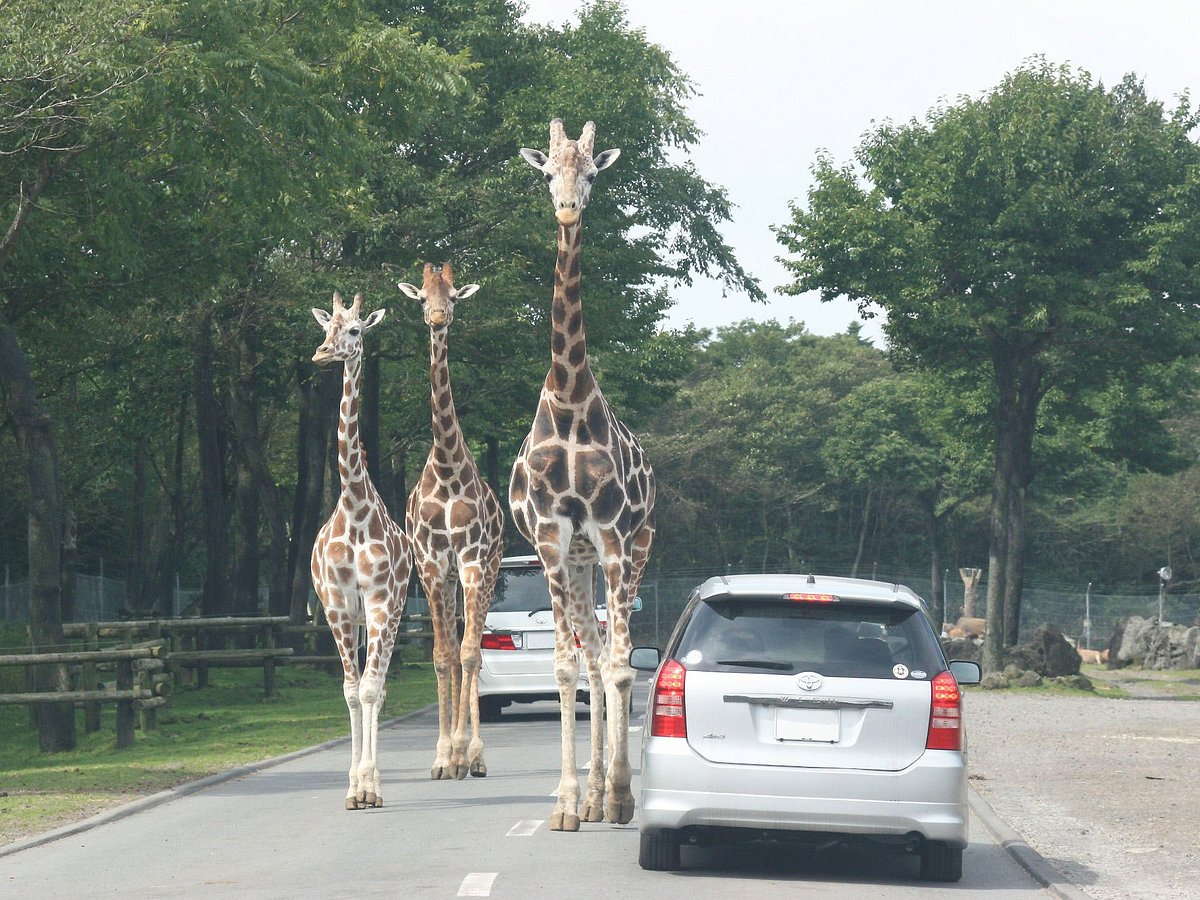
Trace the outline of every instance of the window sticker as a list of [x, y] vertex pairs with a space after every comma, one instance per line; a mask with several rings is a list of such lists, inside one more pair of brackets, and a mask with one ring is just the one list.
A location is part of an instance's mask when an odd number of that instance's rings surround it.
[[927, 673], [922, 670], [914, 670], [910, 672], [910, 677], [914, 679], [924, 679], [927, 677]]
[[909, 670], [907, 666], [901, 663], [902, 664], [897, 664], [893, 667], [892, 672], [895, 678], [900, 679], [908, 678]]
[[698, 649], [693, 649], [683, 657], [681, 661], [685, 666], [690, 665], [695, 665], [701, 662], [703, 658], [703, 653]]

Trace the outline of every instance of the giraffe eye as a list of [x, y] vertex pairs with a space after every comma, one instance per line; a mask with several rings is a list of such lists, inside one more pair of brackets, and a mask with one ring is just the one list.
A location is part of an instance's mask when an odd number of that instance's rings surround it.
[[590, 184], [594, 182], [596, 178], [596, 174], [592, 173], [587, 176], [586, 180]]
[[354, 336], [358, 336], [361, 330], [357, 327], [353, 327], [348, 330], [349, 335], [353, 337]]
[[553, 178], [552, 174], [548, 173], [544, 173], [544, 178], [547, 183], [552, 182]]

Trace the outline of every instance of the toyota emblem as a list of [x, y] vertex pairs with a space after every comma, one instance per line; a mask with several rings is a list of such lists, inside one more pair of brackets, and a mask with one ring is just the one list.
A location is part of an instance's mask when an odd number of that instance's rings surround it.
[[823, 683], [823, 679], [820, 674], [813, 672], [804, 672], [797, 675], [797, 684], [802, 690], [809, 691], [814, 691], [820, 688]]

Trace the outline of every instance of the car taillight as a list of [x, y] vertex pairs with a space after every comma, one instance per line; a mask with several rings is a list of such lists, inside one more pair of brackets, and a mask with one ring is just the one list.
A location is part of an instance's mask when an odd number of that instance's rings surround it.
[[927, 739], [927, 749], [962, 750], [961, 695], [959, 687], [951, 671], [942, 671], [934, 677], [931, 684], [932, 698], [930, 720]]
[[686, 670], [677, 660], [669, 659], [662, 666], [654, 687], [652, 708], [651, 735], [658, 737], [674, 737], [687, 738], [687, 732], [684, 702], [684, 691]]
[[508, 634], [488, 633], [483, 633], [481, 640], [481, 649], [494, 650], [515, 650], [516, 648], [512, 635]]
[[783, 595], [783, 599], [794, 602], [807, 603], [834, 603], [839, 601], [838, 597], [834, 595], [826, 593], [787, 593]]

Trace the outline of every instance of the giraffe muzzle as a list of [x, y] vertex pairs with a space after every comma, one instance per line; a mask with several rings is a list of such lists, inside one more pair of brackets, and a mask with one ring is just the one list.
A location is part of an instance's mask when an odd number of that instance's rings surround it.
[[556, 219], [558, 223], [567, 226], [573, 225], [577, 223], [581, 216], [581, 210], [577, 208], [561, 208], [556, 211]]

